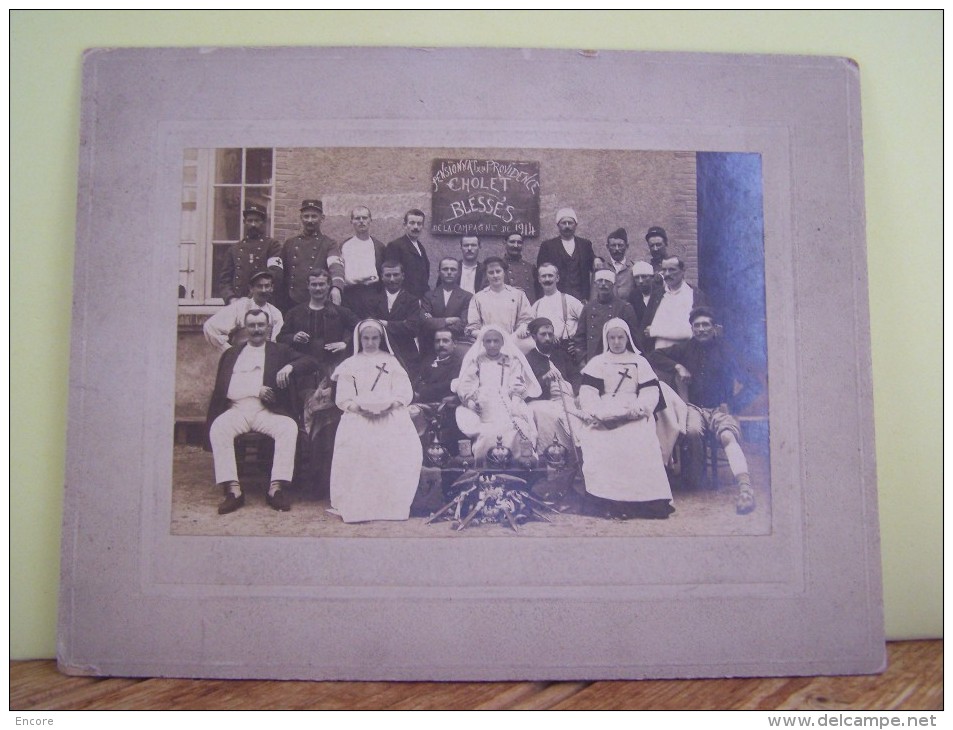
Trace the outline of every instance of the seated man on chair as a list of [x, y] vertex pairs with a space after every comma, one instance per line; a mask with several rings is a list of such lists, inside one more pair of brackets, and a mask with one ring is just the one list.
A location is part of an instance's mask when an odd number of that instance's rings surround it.
[[440, 434], [440, 441], [452, 455], [458, 454], [458, 441], [467, 437], [457, 428], [454, 416], [456, 408], [461, 403], [452, 389], [452, 382], [459, 377], [463, 359], [455, 349], [452, 330], [445, 328], [438, 328], [434, 333], [432, 347], [435, 352], [434, 356], [424, 363], [413, 383], [414, 395], [409, 411], [419, 435], [423, 436], [434, 422]]
[[[723, 448], [738, 488], [736, 507], [737, 514], [748, 514], [756, 508], [747, 461], [740, 446], [740, 427], [738, 422], [729, 412], [729, 403], [738, 411], [749, 403], [756, 393], [755, 381], [746, 374], [724, 340], [718, 336], [713, 310], [708, 307], [696, 307], [689, 315], [693, 335], [689, 341], [657, 350], [648, 357], [656, 371], [674, 371], [678, 384], [687, 386], [688, 413], [686, 434], [689, 446], [689, 473], [693, 484], [699, 484], [704, 461], [704, 437], [709, 433], [713, 434]], [[736, 384], [743, 386], [736, 394]]]
[[287, 390], [292, 374], [313, 371], [318, 365], [311, 357], [297, 353], [288, 346], [267, 340], [269, 318], [267, 312], [253, 308], [245, 316], [244, 324], [249, 336], [248, 343], [227, 349], [221, 356], [207, 418], [208, 441], [213, 454], [216, 483], [223, 487], [225, 498], [218, 508], [219, 515], [233, 512], [244, 505], [244, 497], [238, 477], [234, 441], [237, 436], [253, 431], [273, 437], [275, 445], [271, 480], [266, 500], [269, 506], [278, 511], [289, 511], [290, 503], [284, 489], [292, 479], [299, 424], [292, 418]]

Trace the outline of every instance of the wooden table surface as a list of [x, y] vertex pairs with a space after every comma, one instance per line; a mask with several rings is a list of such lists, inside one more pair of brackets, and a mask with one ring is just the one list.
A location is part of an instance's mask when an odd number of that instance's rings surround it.
[[145, 679], [72, 677], [59, 673], [53, 660], [10, 661], [10, 710], [116, 710], [180, 709], [185, 710], [297, 709], [310, 710], [349, 709], [511, 709], [634, 710], [649, 709], [746, 710], [942, 710], [943, 640], [888, 642], [889, 667], [883, 675], [732, 679], [569, 682], [336, 682]]

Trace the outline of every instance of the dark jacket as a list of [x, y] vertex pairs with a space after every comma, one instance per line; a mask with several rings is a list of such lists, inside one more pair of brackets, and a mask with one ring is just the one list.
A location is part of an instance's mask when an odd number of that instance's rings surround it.
[[584, 301], [590, 298], [590, 276], [594, 268], [595, 255], [592, 242], [586, 238], [575, 237], [576, 247], [571, 258], [566, 252], [561, 239], [557, 237], [543, 241], [540, 246], [536, 264], [537, 269], [544, 263], [552, 263], [558, 267], [560, 274], [559, 290], [572, 295]]
[[[262, 404], [276, 413], [295, 418], [291, 395], [287, 388], [278, 388], [276, 378], [278, 371], [290, 363], [294, 374], [313, 372], [319, 364], [314, 359], [298, 352], [284, 344], [266, 341], [263, 380], [263, 386], [272, 388], [277, 396], [276, 402], [272, 405]], [[206, 427], [206, 438], [215, 419], [231, 407], [227, 395], [234, 367], [239, 354], [246, 348], [248, 343], [227, 349], [220, 357], [216, 378], [207, 414]]]
[[275, 239], [265, 237], [261, 239], [242, 239], [228, 248], [217, 279], [217, 295], [223, 298], [227, 305], [231, 299], [250, 296], [249, 278], [258, 272], [266, 270], [272, 272], [274, 292], [282, 292], [284, 268], [283, 270], [281, 244]]
[[[421, 307], [423, 315], [421, 322], [420, 339], [421, 351], [429, 355], [434, 353], [433, 337], [436, 330], [447, 328], [451, 330], [455, 340], [462, 339], [467, 322], [469, 304], [472, 297], [470, 293], [458, 287], [452, 290], [448, 302], [444, 303], [444, 292], [442, 287], [438, 287], [425, 294], [421, 301]], [[461, 319], [460, 323], [448, 327], [446, 321], [447, 317], [457, 317]]]
[[395, 355], [401, 360], [412, 382], [418, 370], [420, 357], [415, 339], [420, 330], [422, 314], [419, 300], [404, 288], [398, 294], [392, 309], [388, 312], [387, 303], [387, 295], [385, 291], [378, 292], [370, 301], [370, 316], [383, 322], [386, 328], [388, 337], [395, 351]]
[[[485, 266], [482, 262], [478, 262], [475, 274], [474, 285], [474, 293], [481, 291], [486, 286], [485, 277]], [[462, 259], [458, 259], [462, 276], [463, 263]]]
[[[335, 305], [331, 302], [327, 302], [322, 310], [312, 311], [307, 303], [297, 305], [285, 315], [284, 324], [277, 338], [278, 342], [289, 346], [302, 354], [310, 355], [322, 365], [322, 371], [331, 369], [353, 353], [353, 329], [359, 321], [357, 315], [345, 307]], [[324, 348], [325, 344], [344, 341], [348, 349], [338, 353], [328, 353]], [[293, 339], [295, 334], [301, 330], [311, 336], [309, 343], [295, 343]]]
[[308, 277], [310, 270], [317, 268], [330, 270], [332, 286], [343, 289], [344, 266], [338, 261], [329, 264], [329, 258], [340, 259], [340, 244], [322, 234], [311, 236], [301, 233], [286, 240], [282, 248], [282, 256], [284, 267], [284, 286], [280, 291], [276, 286], [276, 290], [281, 292], [278, 303], [283, 312], [287, 312], [296, 305], [309, 302]]
[[629, 327], [637, 346], [641, 349], [640, 336], [637, 332], [635, 312], [630, 304], [614, 297], [608, 304], [599, 303], [597, 299], [593, 299], [586, 303], [580, 316], [576, 332], [572, 339], [575, 347], [579, 363], [584, 364], [603, 351], [602, 335], [603, 325], [610, 319], [618, 317], [624, 320]]
[[[736, 412], [747, 406], [760, 391], [760, 385], [755, 377], [741, 366], [739, 359], [724, 339], [717, 337], [707, 343], [702, 343], [694, 339], [655, 351], [647, 356], [657, 374], [671, 385], [675, 374], [674, 367], [677, 362], [689, 370], [692, 377], [688, 384], [688, 399], [690, 403], [705, 408], [715, 408], [726, 403], [731, 411]], [[736, 393], [736, 382], [743, 387]]]
[[529, 397], [526, 401], [541, 400], [550, 400], [549, 388], [544, 384], [542, 379], [545, 374], [550, 371], [551, 366], [555, 367], [566, 381], [571, 381], [574, 374], [575, 369], [570, 362], [567, 353], [560, 349], [555, 349], [549, 358], [534, 347], [525, 356], [536, 378], [542, 387], [542, 394], [538, 397]]
[[385, 249], [384, 260], [395, 260], [402, 263], [404, 275], [404, 288], [419, 298], [423, 296], [429, 290], [430, 270], [429, 258], [422, 242], [417, 241], [422, 254], [417, 253], [413, 243], [406, 234], [388, 243]]
[[[664, 285], [654, 288], [640, 318], [639, 338], [641, 337], [640, 347], [644, 353], [651, 352], [654, 348], [656, 338], [642, 335], [642, 331], [652, 323], [666, 291]], [[693, 294], [693, 303], [692, 308], [709, 305], [707, 298], [701, 290], [684, 282], [682, 286], [688, 286]], [[630, 299], [636, 295], [641, 300], [641, 293], [634, 293]]]
[[433, 356], [421, 367], [419, 377], [414, 381], [415, 401], [422, 403], [440, 403], [443, 398], [453, 395], [451, 388], [451, 383], [453, 379], [458, 377], [462, 366], [462, 358], [457, 352], [452, 352], [445, 361], [437, 361]]

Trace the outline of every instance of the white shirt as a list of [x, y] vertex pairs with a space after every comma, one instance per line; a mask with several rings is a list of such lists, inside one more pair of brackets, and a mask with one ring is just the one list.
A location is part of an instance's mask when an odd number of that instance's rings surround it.
[[378, 277], [376, 266], [375, 247], [372, 239], [362, 240], [355, 236], [350, 238], [342, 244], [342, 257], [344, 262], [345, 276], [345, 285], [355, 285], [362, 279], [373, 276], [376, 281]]
[[[546, 294], [532, 304], [533, 319], [541, 317], [545, 317], [553, 322], [556, 339], [564, 339], [573, 336], [576, 332], [580, 315], [583, 309], [583, 303], [572, 295], [564, 294], [558, 290], [551, 294]], [[563, 296], [565, 296], [565, 305], [566, 314], [564, 318], [563, 310]]]
[[400, 292], [400, 291], [396, 292], [392, 294], [385, 289], [385, 291], [387, 302], [387, 309], [389, 313], [392, 309], [395, 301]]
[[689, 318], [694, 303], [694, 293], [690, 285], [684, 283], [677, 291], [666, 289], [652, 322], [648, 328], [649, 336], [656, 338], [655, 348], [659, 349], [677, 344], [692, 338], [692, 328]]
[[478, 265], [474, 265], [472, 268], [464, 264], [461, 267], [461, 276], [460, 287], [471, 294], [475, 294], [475, 281]]
[[575, 250], [576, 246], [575, 237], [567, 241], [562, 239], [561, 240], [564, 249], [569, 256], [572, 256]]
[[265, 357], [265, 345], [255, 347], [249, 343], [239, 354], [233, 367], [232, 374], [227, 393], [227, 398], [233, 402], [248, 398], [258, 398], [263, 384], [263, 376]]
[[268, 303], [258, 306], [251, 297], [243, 297], [235, 300], [220, 309], [203, 324], [203, 332], [207, 341], [221, 353], [230, 348], [229, 337], [234, 331], [244, 329], [244, 317], [247, 312], [253, 309], [261, 309], [268, 314], [270, 328], [269, 339], [275, 341], [283, 325], [283, 317], [280, 311], [273, 305]]

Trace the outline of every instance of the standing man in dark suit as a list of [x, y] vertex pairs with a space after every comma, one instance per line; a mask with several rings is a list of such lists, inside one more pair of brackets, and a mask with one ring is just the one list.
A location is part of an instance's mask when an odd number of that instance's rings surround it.
[[559, 210], [556, 215], [556, 223], [559, 230], [559, 236], [542, 242], [537, 258], [537, 268], [546, 263], [556, 264], [560, 274], [561, 290], [583, 301], [590, 299], [590, 277], [595, 267], [595, 256], [592, 242], [588, 239], [576, 237], [577, 217], [574, 209], [566, 207]]
[[402, 266], [399, 262], [386, 260], [382, 265], [383, 291], [379, 292], [371, 301], [371, 310], [369, 316], [382, 322], [386, 329], [388, 337], [395, 350], [395, 354], [402, 362], [412, 382], [417, 378], [420, 362], [420, 356], [415, 339], [419, 332], [422, 316], [420, 302], [415, 296], [403, 288], [404, 276]]
[[302, 231], [284, 242], [282, 250], [282, 256], [285, 268], [285, 284], [277, 302], [284, 313], [301, 304], [308, 304], [310, 297], [308, 284], [310, 272], [315, 269], [326, 269], [330, 271], [331, 283], [330, 301], [340, 305], [344, 282], [344, 268], [339, 244], [321, 233], [321, 225], [324, 220], [322, 200], [306, 199], [301, 202], [300, 213]]
[[413, 295], [421, 298], [429, 291], [430, 263], [425, 249], [419, 238], [425, 222], [425, 216], [422, 210], [412, 209], [405, 213], [404, 218], [405, 232], [403, 236], [388, 243], [385, 249], [384, 257], [389, 260], [399, 261], [402, 265], [405, 273], [404, 287]]
[[637, 328], [640, 333], [646, 325], [645, 316], [652, 294], [656, 289], [656, 282], [655, 273], [651, 264], [644, 261], [638, 261], [632, 265], [631, 270], [632, 287], [628, 300], [632, 306], [637, 318]]
[[227, 306], [235, 299], [250, 296], [250, 280], [252, 276], [264, 270], [272, 272], [274, 288], [280, 291], [283, 284], [283, 262], [280, 243], [274, 239], [264, 235], [267, 212], [263, 206], [255, 204], [247, 204], [243, 212], [244, 237], [229, 248], [218, 276], [218, 294]]
[[421, 328], [421, 350], [426, 355], [434, 355], [434, 335], [438, 330], [445, 329], [451, 332], [454, 342], [465, 341], [464, 331], [467, 323], [468, 308], [472, 295], [462, 289], [459, 285], [460, 264], [455, 258], [445, 257], [439, 261], [439, 286], [425, 294], [421, 302], [422, 315]]
[[624, 301], [628, 301], [633, 287], [632, 273], [631, 268], [633, 262], [626, 257], [628, 246], [627, 233], [625, 229], [620, 227], [608, 235], [606, 247], [609, 257], [605, 262], [607, 266], [613, 270], [616, 275], [616, 280], [614, 289], [616, 297]]
[[668, 257], [667, 243], [668, 244], [667, 234], [664, 228], [658, 226], [654, 226], [649, 228], [645, 236], [646, 243], [650, 256], [650, 262], [656, 275], [656, 283], [658, 288], [662, 289], [662, 280], [660, 271], [663, 260]]
[[275, 443], [271, 481], [266, 500], [269, 506], [278, 511], [289, 511], [290, 503], [283, 489], [292, 480], [298, 432], [298, 425], [293, 418], [287, 387], [293, 374], [313, 371], [318, 363], [311, 358], [297, 352], [285, 345], [267, 340], [269, 321], [267, 313], [255, 308], [246, 313], [244, 322], [249, 338], [245, 344], [227, 349], [221, 357], [207, 416], [207, 439], [213, 453], [215, 480], [224, 490], [225, 498], [218, 508], [219, 515], [235, 511], [244, 505], [244, 497], [238, 477], [234, 441], [237, 436], [253, 431], [271, 436]]

